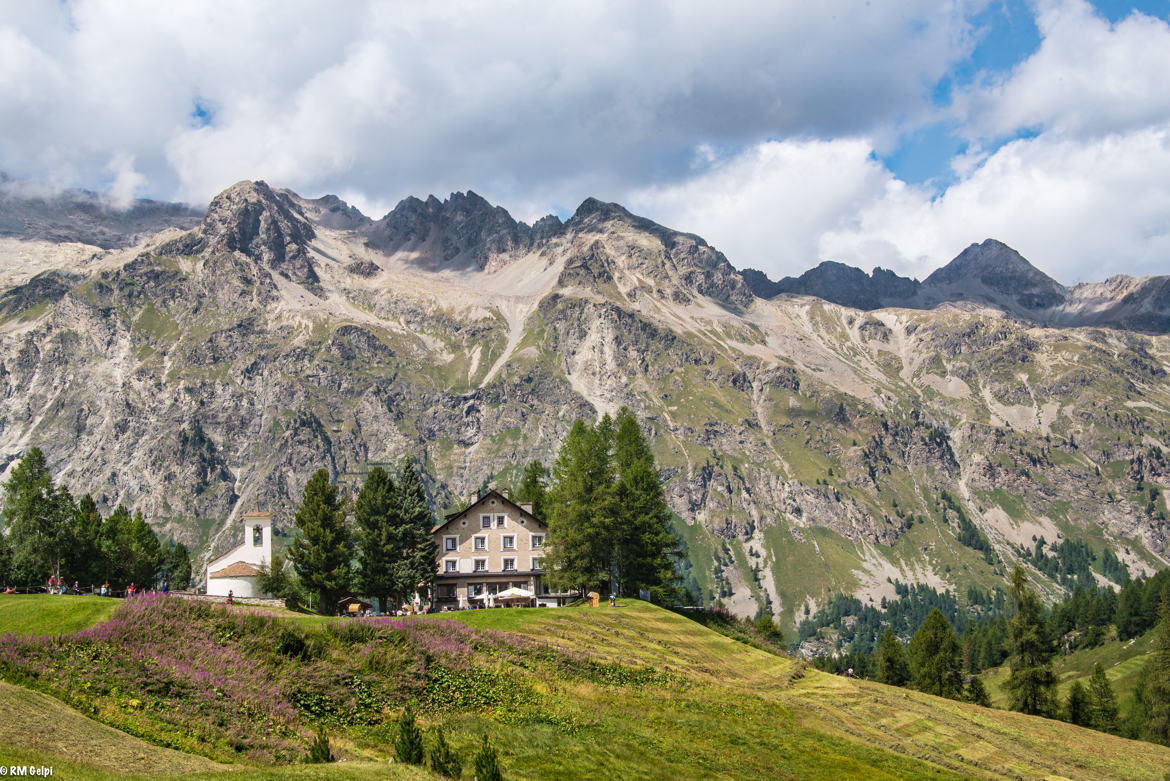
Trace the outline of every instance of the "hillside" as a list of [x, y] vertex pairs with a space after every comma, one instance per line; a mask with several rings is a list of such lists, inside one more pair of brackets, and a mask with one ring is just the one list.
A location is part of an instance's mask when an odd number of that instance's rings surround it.
[[[203, 556], [234, 546], [239, 512], [263, 506], [286, 534], [306, 479], [320, 465], [351, 490], [370, 467], [413, 454], [427, 469], [427, 487], [438, 509], [455, 507], [487, 481], [505, 487], [531, 458], [550, 463], [571, 421], [628, 405], [648, 426], [667, 495], [693, 562], [693, 587], [704, 602], [722, 598], [742, 616], [770, 607], [791, 626], [838, 591], [876, 602], [895, 597], [894, 581], [957, 589], [1002, 587], [1004, 573], [1036, 539], [1083, 541], [1098, 557], [1108, 547], [1136, 574], [1166, 566], [1170, 336], [1125, 330], [1042, 327], [980, 299], [916, 309], [862, 311], [803, 296], [758, 299], [729, 260], [699, 237], [661, 226], [590, 198], [565, 222], [550, 217], [527, 226], [472, 193], [404, 202], [380, 220], [369, 220], [334, 197], [310, 201], [259, 182], [241, 182], [215, 198], [197, 229], [180, 223], [129, 248], [95, 249], [82, 259], [43, 239], [9, 240], [1, 257], [12, 287], [0, 294], [0, 452], [9, 464], [34, 444], [43, 448], [55, 477], [77, 495], [91, 491], [104, 511], [122, 502]], [[1003, 258], [973, 254], [947, 280], [952, 287], [982, 269], [992, 282]], [[1049, 598], [1063, 587], [1034, 567], [1031, 574]], [[1008, 270], [1044, 284], [1019, 257]]]
[[[622, 601], [616, 609], [496, 610], [434, 616], [402, 622], [335, 620], [323, 624], [170, 598], [141, 597], [123, 604], [110, 622], [55, 643], [47, 656], [42, 642], [6, 636], [0, 643], [1, 670], [156, 742], [184, 741], [188, 750], [261, 767], [275, 760], [267, 748], [304, 741], [315, 723], [329, 724], [335, 745], [349, 761], [327, 768], [360, 778], [385, 761], [402, 695], [410, 690], [425, 726], [442, 729], [458, 750], [466, 753], [485, 731], [500, 748], [509, 778], [594, 778], [601, 775], [654, 778], [842, 777], [847, 778], [981, 777], [986, 778], [1159, 778], [1170, 759], [1170, 749], [1125, 740], [1046, 720], [995, 711], [876, 684], [830, 676], [728, 639], [680, 616], [644, 603]], [[56, 714], [59, 704], [3, 687], [0, 698], [9, 707]], [[227, 718], [225, 732], [199, 728], [240, 709], [248, 711], [247, 719]], [[247, 682], [265, 679], [263, 696]], [[83, 742], [97, 727], [78, 727]], [[300, 768], [318, 778], [327, 769]], [[183, 719], [183, 738], [170, 726]], [[85, 658], [84, 670], [70, 660]]]

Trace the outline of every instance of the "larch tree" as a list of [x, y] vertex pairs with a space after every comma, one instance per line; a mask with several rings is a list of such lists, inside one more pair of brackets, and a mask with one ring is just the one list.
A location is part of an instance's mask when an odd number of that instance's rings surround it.
[[39, 584], [52, 575], [67, 575], [61, 569], [72, 546], [72, 537], [75, 529], [76, 507], [66, 488], [55, 487], [43, 454], [39, 448], [33, 446], [13, 470], [4, 486], [5, 500], [0, 516], [8, 535], [7, 541], [12, 553], [11, 567], [14, 581], [28, 585]]
[[879, 682], [895, 686], [904, 686], [909, 682], [911, 677], [905, 649], [901, 641], [895, 634], [891, 628], [887, 627], [880, 640], [879, 648], [877, 653], [875, 678]]
[[924, 692], [957, 700], [962, 695], [963, 691], [959, 642], [950, 624], [940, 610], [935, 607], [910, 641], [909, 654], [914, 686]]
[[433, 536], [435, 517], [427, 502], [426, 491], [413, 458], [407, 458], [394, 485], [392, 506], [394, 533], [398, 554], [393, 564], [393, 596], [400, 602], [408, 600], [417, 592], [425, 599], [430, 597], [436, 575], [437, 548]]
[[1118, 733], [1118, 708], [1116, 696], [1100, 662], [1096, 662], [1090, 681], [1089, 688], [1089, 721], [1088, 726], [1099, 731], [1111, 733]]
[[549, 538], [545, 560], [550, 568], [549, 581], [562, 588], [604, 588], [609, 579], [613, 548], [608, 543], [606, 532], [613, 526], [613, 480], [609, 453], [610, 441], [607, 435], [612, 428], [607, 415], [603, 420], [606, 425], [593, 427], [578, 419], [571, 428], [559, 451], [552, 470], [552, 483], [547, 497]]
[[1144, 733], [1145, 739], [1155, 743], [1170, 746], [1170, 586], [1161, 591], [1161, 603], [1159, 609], [1159, 618], [1151, 648], [1151, 654], [1145, 666], [1146, 674], [1146, 684], [1142, 697], [1144, 701], [1146, 715]]
[[352, 544], [345, 522], [345, 502], [339, 495], [338, 487], [330, 483], [328, 470], [322, 468], [315, 472], [306, 485], [301, 503], [295, 515], [295, 523], [298, 533], [290, 548], [290, 557], [301, 581], [309, 592], [318, 595], [318, 611], [327, 614], [335, 610], [338, 598], [350, 586], [351, 574]]
[[1017, 565], [1010, 578], [1010, 593], [1016, 604], [1016, 612], [1009, 622], [1009, 677], [1005, 685], [1011, 696], [1011, 708], [1024, 713], [1050, 717], [1055, 714], [1057, 677], [1052, 668], [1052, 660], [1056, 652], [1055, 644], [1050, 635], [1039, 599], [1028, 587], [1022, 566]]
[[1090, 699], [1089, 694], [1082, 682], [1078, 680], [1071, 684], [1067, 697], [1065, 707], [1065, 720], [1072, 724], [1079, 726], [1090, 726], [1091, 717], [1090, 710]]
[[399, 543], [395, 521], [395, 485], [388, 473], [381, 466], [375, 466], [369, 472], [354, 504], [354, 518], [356, 529], [357, 567], [356, 578], [358, 586], [364, 594], [377, 598], [382, 611], [389, 611], [391, 603], [391, 596], [396, 594], [395, 564], [400, 554]]

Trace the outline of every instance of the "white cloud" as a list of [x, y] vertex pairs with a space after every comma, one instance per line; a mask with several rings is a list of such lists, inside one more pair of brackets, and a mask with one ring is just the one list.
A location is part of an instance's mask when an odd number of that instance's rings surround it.
[[1097, 136], [1165, 123], [1170, 113], [1170, 25], [1164, 20], [1134, 12], [1113, 26], [1082, 0], [1048, 0], [1042, 4], [1036, 20], [1043, 39], [1039, 50], [1009, 73], [973, 86], [958, 98], [957, 106], [966, 123], [966, 133], [973, 137], [1010, 136], [1022, 128], [1037, 128], [1069, 135]]
[[[728, 4], [591, 2], [482, 4], [350, 3], [340, 7], [288, 0], [239, 3], [78, 0], [37, 9], [9, 3], [1, 8], [0, 85], [0, 169], [39, 179], [56, 170], [87, 187], [102, 181], [110, 158], [130, 153], [150, 195], [203, 200], [240, 178], [257, 177], [313, 195], [348, 188], [373, 201], [392, 202], [405, 195], [473, 188], [498, 202], [571, 207], [590, 194], [613, 199], [647, 182], [676, 180], [687, 175], [690, 155], [700, 143], [722, 150], [798, 134], [881, 134], [929, 104], [931, 86], [970, 48], [968, 14], [986, 0], [767, 4], [742, 1]], [[191, 117], [196, 101], [215, 110], [206, 128]]]

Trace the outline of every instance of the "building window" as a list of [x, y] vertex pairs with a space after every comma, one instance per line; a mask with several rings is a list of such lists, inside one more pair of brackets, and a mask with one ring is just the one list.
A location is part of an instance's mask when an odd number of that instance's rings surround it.
[[516, 571], [516, 558], [503, 558], [503, 571]]
[[468, 596], [471, 597], [478, 596], [482, 594], [484, 590], [484, 584], [469, 584], [468, 589]]
[[253, 545], [257, 547], [262, 547], [263, 543], [263, 526], [257, 524], [253, 529]]
[[539, 571], [543, 569], [543, 559], [538, 557], [531, 558], [531, 568], [535, 571]]
[[474, 549], [478, 551], [482, 551], [487, 550], [487, 536], [477, 536], [472, 539], [474, 539]]
[[456, 595], [456, 586], [452, 584], [439, 586], [439, 597], [442, 599], [454, 599]]
[[502, 537], [503, 542], [502, 545], [504, 549], [515, 549], [515, 535], [507, 535]]
[[482, 558], [474, 559], [474, 572], [485, 572], [487, 569], [487, 560]]
[[544, 537], [543, 535], [532, 535], [531, 540], [531, 545], [532, 549], [541, 549], [543, 545]]
[[481, 518], [481, 528], [491, 528], [492, 524], [492, 517], [489, 515], [482, 515]]
[[496, 528], [505, 528], [506, 519], [506, 515], [496, 515]]
[[444, 571], [448, 573], [453, 573], [457, 571], [457, 564], [456, 560], [449, 559], [444, 561]]
[[444, 538], [444, 549], [447, 551], [453, 551], [457, 550], [458, 544], [458, 538], [454, 536], [449, 536]]

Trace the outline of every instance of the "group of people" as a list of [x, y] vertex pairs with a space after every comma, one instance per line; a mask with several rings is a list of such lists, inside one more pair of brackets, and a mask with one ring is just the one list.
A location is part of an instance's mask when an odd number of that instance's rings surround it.
[[[47, 591], [51, 594], [62, 594], [70, 593], [70, 590], [63, 579], [54, 576], [50, 576], [47, 585]], [[76, 595], [80, 595], [81, 592], [78, 581], [74, 581], [71, 592]]]

